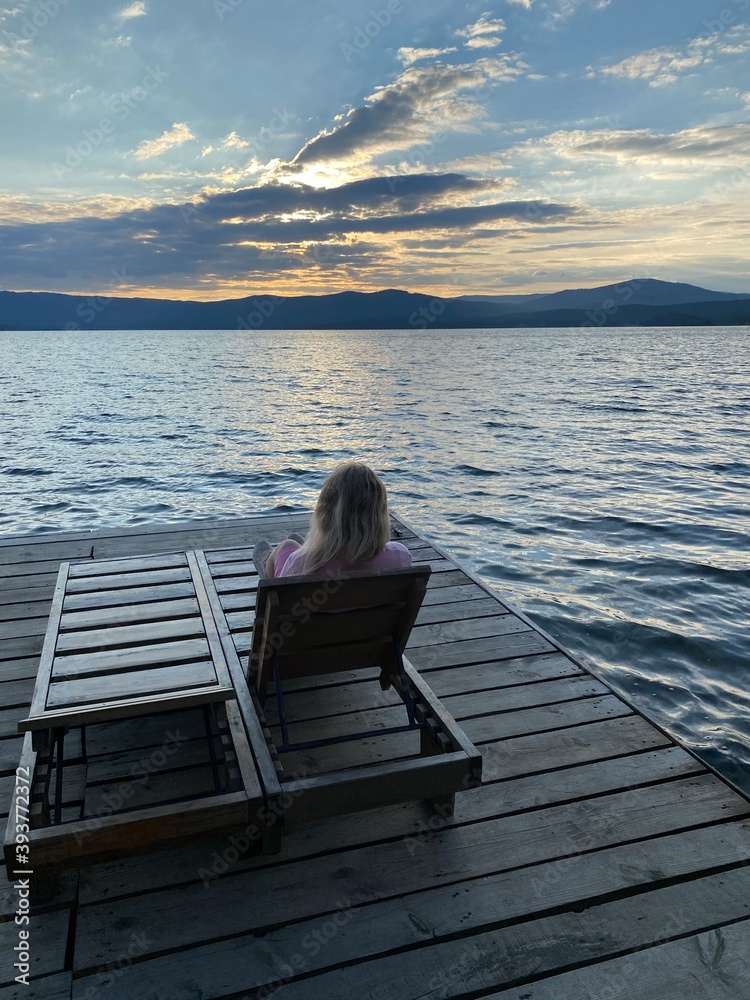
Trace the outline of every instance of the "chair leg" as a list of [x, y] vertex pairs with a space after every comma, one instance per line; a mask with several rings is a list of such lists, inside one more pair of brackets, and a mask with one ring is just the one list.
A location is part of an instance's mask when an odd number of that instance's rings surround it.
[[[393, 639], [393, 643], [401, 689], [401, 696], [405, 704], [409, 723], [411, 726], [415, 726], [414, 704], [404, 666], [402, 651], [394, 634]], [[381, 687], [383, 687], [382, 678], [381, 680]]]
[[[450, 793], [427, 798], [424, 801], [430, 809], [431, 814], [441, 819], [446, 820], [454, 815], [455, 793]], [[433, 728], [429, 723], [433, 720], [426, 720], [420, 731], [420, 756], [434, 756], [443, 752], [435, 739]]]
[[282, 738], [281, 749], [286, 748], [289, 744], [284, 697], [281, 678], [275, 649], [272, 654], [272, 666], [274, 682], [275, 685], [279, 720]]
[[450, 818], [454, 815], [455, 799], [455, 794], [451, 793], [430, 798], [424, 800], [427, 804], [432, 814], [438, 818], [446, 820]]
[[272, 855], [277, 854], [281, 851], [282, 843], [282, 819], [280, 816], [276, 822], [264, 828], [261, 840], [261, 853], [264, 855]]

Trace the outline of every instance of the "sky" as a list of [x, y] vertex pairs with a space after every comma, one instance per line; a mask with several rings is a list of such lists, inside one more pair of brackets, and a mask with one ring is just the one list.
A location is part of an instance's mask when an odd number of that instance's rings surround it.
[[714, 289], [750, 293], [750, 0], [502, 0], [461, 3], [445, 0], [17, 0], [0, 11], [0, 289], [203, 299], [399, 288], [441, 296], [543, 292], [649, 277], [692, 282]]

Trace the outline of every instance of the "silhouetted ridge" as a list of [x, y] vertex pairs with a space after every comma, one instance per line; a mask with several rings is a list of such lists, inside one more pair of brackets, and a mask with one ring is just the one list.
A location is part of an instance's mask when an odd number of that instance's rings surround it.
[[710, 291], [693, 285], [649, 279], [635, 279], [592, 289], [572, 289], [546, 295], [522, 295], [443, 298], [394, 288], [375, 292], [344, 291], [325, 295], [277, 296], [259, 293], [239, 299], [205, 302], [158, 299], [64, 295], [58, 293], [0, 292], [0, 327], [9, 330], [234, 329], [393, 329], [579, 327], [670, 325], [745, 325], [750, 323], [750, 295]]

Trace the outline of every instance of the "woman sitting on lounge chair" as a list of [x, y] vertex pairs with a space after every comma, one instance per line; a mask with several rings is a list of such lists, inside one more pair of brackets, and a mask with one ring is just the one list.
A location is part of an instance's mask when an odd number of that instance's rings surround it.
[[259, 574], [263, 579], [361, 570], [392, 569], [412, 566], [411, 553], [402, 543], [390, 541], [390, 527], [385, 486], [374, 471], [362, 463], [347, 461], [338, 465], [325, 481], [312, 517], [307, 539], [295, 533], [272, 549], [269, 541], [261, 540], [255, 545], [254, 560]]

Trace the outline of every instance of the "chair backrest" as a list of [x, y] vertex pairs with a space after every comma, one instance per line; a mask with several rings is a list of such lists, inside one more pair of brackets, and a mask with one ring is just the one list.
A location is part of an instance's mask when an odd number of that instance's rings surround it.
[[248, 673], [248, 680], [255, 683], [261, 702], [265, 697], [266, 687], [271, 678], [274, 651], [282, 680], [372, 666], [381, 667], [381, 684], [396, 673], [399, 666], [394, 643], [403, 651], [421, 605], [431, 571], [428, 565], [415, 568], [357, 572], [336, 575], [295, 577], [261, 580], [259, 585]]

